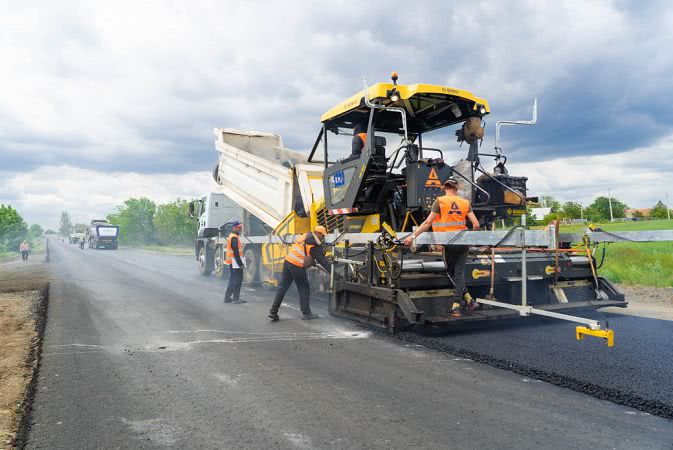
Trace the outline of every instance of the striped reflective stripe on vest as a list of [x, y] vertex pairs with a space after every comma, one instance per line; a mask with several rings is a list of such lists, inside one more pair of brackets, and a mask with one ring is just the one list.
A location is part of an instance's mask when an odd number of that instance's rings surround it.
[[287, 261], [296, 266], [303, 268], [305, 262], [306, 254], [309, 253], [313, 245], [306, 245], [305, 242], [307, 235], [304, 235], [297, 240], [291, 247], [285, 259]]
[[437, 198], [440, 208], [440, 212], [433, 222], [432, 227], [433, 231], [438, 232], [458, 231], [467, 229], [466, 224], [466, 217], [470, 210], [470, 202], [458, 196], [450, 195], [446, 195]]
[[433, 222], [432, 225], [434, 228], [439, 227], [458, 226], [465, 226], [467, 222], [463, 221], [457, 221], [455, 222]]
[[242, 259], [243, 247], [240, 237], [234, 233], [230, 233], [230, 234], [227, 240], [227, 244], [226, 255], [224, 263], [228, 265], [232, 265], [234, 254], [232, 246], [232, 241], [231, 243], [233, 237], [237, 237], [239, 253], [239, 255]]

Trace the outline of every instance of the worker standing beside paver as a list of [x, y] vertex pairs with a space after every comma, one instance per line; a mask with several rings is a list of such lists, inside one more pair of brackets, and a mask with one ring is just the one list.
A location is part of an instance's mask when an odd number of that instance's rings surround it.
[[240, 235], [242, 230], [242, 226], [241, 222], [235, 221], [231, 232], [228, 238], [227, 245], [225, 264], [229, 265], [230, 269], [230, 276], [224, 298], [224, 303], [235, 303], [233, 304], [247, 303], [247, 300], [240, 300], [240, 293], [243, 277], [243, 270], [245, 264], [241, 256], [243, 250], [243, 246], [240, 239]]
[[[435, 232], [445, 232], [466, 230], [467, 219], [471, 221], [473, 231], [479, 230], [480, 226], [469, 201], [458, 195], [458, 181], [453, 177], [448, 177], [443, 186], [446, 195], [437, 198], [432, 205], [430, 213], [424, 222], [405, 239], [404, 244], [409, 246], [416, 237], [431, 228]], [[463, 311], [476, 309], [479, 305], [469, 297], [465, 295], [465, 266], [470, 246], [454, 245], [443, 245], [443, 257], [447, 272], [454, 285], [453, 301], [450, 310], [452, 317], [460, 317]]]
[[317, 314], [312, 313], [310, 307], [310, 288], [306, 270], [316, 262], [329, 271], [330, 263], [325, 256], [322, 247], [323, 241], [327, 233], [325, 227], [317, 225], [312, 233], [307, 233], [292, 244], [284, 262], [282, 276], [279, 287], [269, 313], [268, 317], [275, 321], [279, 320], [278, 311], [286, 293], [294, 280], [299, 294], [302, 319], [307, 320], [318, 318]]

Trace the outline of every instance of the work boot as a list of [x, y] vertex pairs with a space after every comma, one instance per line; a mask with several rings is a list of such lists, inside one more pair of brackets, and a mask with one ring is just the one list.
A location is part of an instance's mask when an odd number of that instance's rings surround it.
[[269, 318], [273, 321], [278, 321], [279, 319], [279, 318], [278, 314], [274, 312], [270, 312], [268, 315]]
[[455, 318], [460, 318], [462, 315], [460, 302], [454, 302], [451, 307], [450, 312], [451, 316]]
[[319, 318], [319, 315], [314, 313], [309, 313], [307, 314], [303, 314], [302, 317], [303, 320], [308, 320], [315, 319]]
[[473, 298], [470, 294], [466, 292], [464, 295], [464, 298], [466, 302], [467, 308], [466, 308], [468, 312], [470, 312], [474, 311], [480, 307], [481, 305], [473, 299]]
[[240, 304], [247, 303], [247, 301], [246, 300], [238, 299], [239, 300], [235, 300], [231, 303], [236, 304]]
[[224, 303], [232, 303], [232, 299], [230, 299], [224, 298]]

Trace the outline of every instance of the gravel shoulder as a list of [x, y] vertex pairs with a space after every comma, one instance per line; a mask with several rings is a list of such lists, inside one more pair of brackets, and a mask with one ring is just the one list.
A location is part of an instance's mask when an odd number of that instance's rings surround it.
[[625, 293], [626, 299], [629, 303], [628, 308], [605, 308], [604, 310], [612, 313], [629, 315], [673, 321], [673, 288], [662, 288], [646, 286], [620, 285], [620, 289]]

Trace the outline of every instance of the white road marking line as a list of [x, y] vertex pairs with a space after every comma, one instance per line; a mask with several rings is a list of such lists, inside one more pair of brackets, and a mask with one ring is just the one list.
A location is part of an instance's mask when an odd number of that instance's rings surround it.
[[44, 357], [48, 356], [69, 355], [83, 354], [96, 353], [100, 353], [104, 350], [102, 349], [98, 350], [85, 351], [73, 352], [62, 352], [44, 353], [40, 356]]

